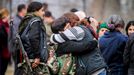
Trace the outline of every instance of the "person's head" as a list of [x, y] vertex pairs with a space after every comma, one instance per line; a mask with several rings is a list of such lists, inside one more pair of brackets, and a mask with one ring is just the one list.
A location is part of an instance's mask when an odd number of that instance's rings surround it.
[[42, 3], [38, 2], [33, 2], [29, 4], [28, 7], [27, 12], [30, 13], [34, 13], [35, 15], [40, 17], [43, 18], [44, 14], [44, 8]]
[[24, 17], [27, 12], [27, 6], [24, 4], [20, 4], [19, 6], [18, 4], [17, 10], [18, 14], [22, 14], [20, 16]]
[[47, 3], [43, 3], [44, 11], [47, 11], [48, 9], [48, 4]]
[[132, 33], [134, 33], [134, 21], [129, 21], [127, 25], [125, 31], [126, 29], [126, 33], [128, 36]]
[[78, 9], [74, 8], [73, 8], [69, 11], [74, 13], [78, 11]]
[[72, 27], [77, 25], [79, 20], [79, 17], [73, 13], [69, 12], [70, 13], [65, 13], [63, 16], [69, 19], [70, 25]]
[[98, 37], [99, 37], [103, 36], [106, 31], [109, 31], [108, 28], [107, 24], [104, 22], [105, 23], [101, 23], [98, 27], [97, 29]]
[[45, 11], [44, 17], [52, 17], [52, 13], [49, 11]]
[[53, 33], [59, 33], [60, 31], [64, 31], [64, 29], [69, 22], [69, 19], [63, 16], [59, 18], [54, 21], [51, 27]]
[[0, 11], [0, 19], [4, 21], [5, 22], [7, 22], [9, 18], [9, 11], [5, 8], [1, 8]]
[[84, 19], [86, 16], [85, 12], [81, 11], [76, 11], [78, 12], [73, 13], [78, 16], [80, 20]]
[[54, 20], [54, 19], [51, 12], [49, 11], [45, 11], [44, 17], [44, 21], [49, 24], [51, 24]]
[[110, 30], [111, 31], [116, 31], [114, 30], [119, 31], [120, 31], [120, 33], [123, 28], [124, 28], [125, 24], [123, 19], [118, 15], [111, 15], [108, 19], [107, 23], [109, 31]]

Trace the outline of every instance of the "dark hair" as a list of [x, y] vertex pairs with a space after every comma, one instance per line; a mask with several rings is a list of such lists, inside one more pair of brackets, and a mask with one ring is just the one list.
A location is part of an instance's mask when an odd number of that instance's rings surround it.
[[48, 8], [48, 4], [47, 3], [43, 3], [44, 10], [45, 12]]
[[18, 4], [17, 11], [20, 12], [23, 10], [21, 9], [26, 9], [26, 5], [24, 4], [20, 4], [19, 6]]
[[29, 13], [34, 12], [40, 10], [43, 6], [43, 4], [39, 2], [33, 2], [29, 4], [28, 7], [27, 12]]
[[61, 18], [56, 19], [53, 23], [51, 27], [53, 33], [58, 33], [59, 31], [63, 31], [65, 26], [67, 25], [65, 24], [69, 22], [68, 18], [64, 17], [59, 17]]
[[53, 14], [49, 11], [45, 11], [45, 15], [43, 16], [47, 17], [51, 17], [52, 15]]
[[127, 36], [128, 34], [128, 29], [130, 26], [134, 26], [134, 21], [129, 21], [125, 29]]
[[73, 8], [69, 11], [72, 12], [77, 12], [79, 10], [75, 8]]

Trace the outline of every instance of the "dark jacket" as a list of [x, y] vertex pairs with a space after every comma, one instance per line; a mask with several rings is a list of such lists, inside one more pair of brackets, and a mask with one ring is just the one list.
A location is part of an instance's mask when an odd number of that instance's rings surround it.
[[100, 38], [99, 43], [100, 49], [105, 60], [108, 66], [110, 71], [113, 72], [117, 73], [118, 72], [123, 72], [124, 68], [123, 59], [123, 54], [125, 47], [127, 39], [127, 37], [120, 32], [114, 31], [112, 32], [107, 32]]
[[124, 62], [127, 67], [128, 65], [128, 68], [133, 69], [134, 69], [134, 34], [132, 34], [129, 38], [129, 40], [127, 41], [124, 53]]
[[[28, 15], [26, 16], [25, 16], [20, 25], [19, 29], [19, 33], [21, 37], [23, 45], [24, 45], [25, 50], [27, 53], [29, 58], [32, 59], [39, 58], [42, 60], [40, 61], [45, 61], [46, 63], [48, 56], [48, 52], [46, 44], [46, 33], [45, 28], [43, 24], [43, 21], [41, 20], [42, 19], [34, 15]], [[27, 27], [28, 24], [32, 24], [31, 25], [28, 29], [29, 30], [25, 32], [27, 33], [23, 33]], [[29, 23], [31, 19], [32, 20], [33, 18], [37, 17], [35, 18], [38, 18], [33, 21], [30, 22], [32, 23]]]
[[77, 41], [69, 41], [62, 44], [59, 44], [58, 48], [56, 52], [58, 54], [70, 53], [71, 52], [74, 56], [76, 59], [76, 75], [90, 75], [96, 71], [98, 70], [106, 67], [106, 65], [100, 53], [100, 51], [97, 47], [97, 45], [96, 41], [93, 40], [93, 36], [89, 30], [83, 26], [82, 27], [81, 25], [82, 29], [84, 29], [85, 33], [85, 38], [84, 36], [83, 40], [79, 41], [75, 42]]
[[1, 55], [4, 59], [5, 58], [9, 59], [10, 58], [10, 54], [8, 50], [8, 38], [9, 24], [7, 22], [3, 22], [0, 18], [0, 57]]

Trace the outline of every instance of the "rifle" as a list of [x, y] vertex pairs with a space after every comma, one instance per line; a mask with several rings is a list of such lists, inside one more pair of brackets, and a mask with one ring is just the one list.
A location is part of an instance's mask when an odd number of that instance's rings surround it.
[[18, 42], [20, 46], [22, 53], [23, 56], [25, 61], [29, 68], [31, 74], [33, 72], [30, 61], [30, 59], [29, 59], [27, 54], [25, 50], [21, 40], [19, 35], [17, 33], [16, 35], [17, 40], [18, 38]]
[[[27, 64], [29, 68], [28, 68], [30, 71], [30, 75], [34, 75], [32, 73], [33, 71], [31, 66], [30, 59], [29, 59], [27, 54], [25, 50], [21, 40], [20, 36], [17, 32], [15, 33], [16, 37], [15, 35], [16, 39], [15, 41], [18, 45], [19, 43], [19, 47], [22, 52], [22, 54], [26, 63]], [[13, 28], [13, 20], [12, 21], [11, 19], [10, 24]], [[18, 64], [18, 67], [22, 65], [23, 64]]]
[[[35, 17], [36, 18], [32, 18], [28, 23], [27, 27], [26, 27], [21, 35], [21, 37], [20, 36], [17, 32], [16, 37], [19, 45], [22, 52], [22, 54], [24, 58], [25, 61], [24, 62], [25, 64], [26, 62], [26, 64], [28, 67], [28, 72], [27, 70], [28, 74], [28, 75], [50, 75], [49, 69], [45, 63], [43, 61], [42, 63], [40, 62], [39, 66], [35, 68], [32, 68], [31, 66], [31, 62], [34, 62], [34, 60], [28, 58], [28, 56], [24, 48], [21, 38], [26, 38], [25, 36], [26, 36], [29, 29], [32, 25], [32, 23], [37, 22], [35, 21], [40, 21], [40, 19], [39, 19]], [[20, 66], [24, 64], [22, 63], [21, 65], [20, 63]], [[18, 66], [19, 66], [19, 65], [18, 64]], [[39, 67], [40, 66], [42, 67]], [[37, 71], [37, 69], [38, 69], [38, 70]], [[37, 73], [38, 71], [38, 74]]]

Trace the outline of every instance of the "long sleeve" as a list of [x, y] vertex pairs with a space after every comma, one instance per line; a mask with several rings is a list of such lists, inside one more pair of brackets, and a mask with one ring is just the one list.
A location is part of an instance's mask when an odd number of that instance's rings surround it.
[[56, 44], [65, 42], [70, 40], [74, 40], [79, 41], [83, 39], [85, 35], [85, 33], [83, 29], [81, 27], [75, 26], [75, 27], [68, 29], [61, 33], [57, 34], [52, 34], [50, 38], [50, 40], [51, 42]]
[[124, 63], [127, 67], [129, 64], [130, 60], [130, 56], [132, 49], [133, 45], [134, 47], [134, 42], [133, 44], [134, 40], [133, 41], [134, 36], [131, 36], [128, 40], [126, 44], [123, 56]]
[[79, 54], [87, 52], [90, 52], [96, 48], [97, 48], [98, 45], [96, 44], [98, 44], [96, 40], [93, 40], [92, 35], [88, 30], [89, 29], [83, 28], [83, 30], [84, 30], [86, 35], [85, 35], [83, 39], [78, 41], [68, 41], [64, 43], [58, 45], [57, 53], [62, 54], [67, 53], [71, 53], [69, 52], [76, 54], [78, 54], [79, 52]]
[[127, 65], [128, 65], [128, 64], [130, 60], [130, 46], [129, 48], [130, 44], [130, 41], [128, 41], [125, 48], [123, 56], [124, 64]]
[[4, 45], [2, 46], [6, 46], [7, 42], [7, 36], [8, 38], [7, 33], [5, 27], [2, 25], [0, 25], [0, 42], [1, 46]]
[[33, 51], [31, 51], [35, 54], [33, 55], [38, 58], [39, 57], [40, 57], [39, 45], [40, 41], [40, 29], [41, 27], [39, 22], [34, 22], [32, 26], [31, 27], [30, 31], [29, 32], [30, 34], [29, 35], [30, 43], [31, 41], [31, 46]]
[[58, 54], [62, 54], [71, 53], [80, 53], [85, 51], [86, 53], [87, 49], [89, 51], [96, 49], [94, 48], [97, 48], [97, 44], [98, 44], [96, 40], [89, 40], [89, 41], [85, 39], [84, 40], [78, 41], [69, 41], [62, 44], [59, 44], [57, 50], [56, 50]]

